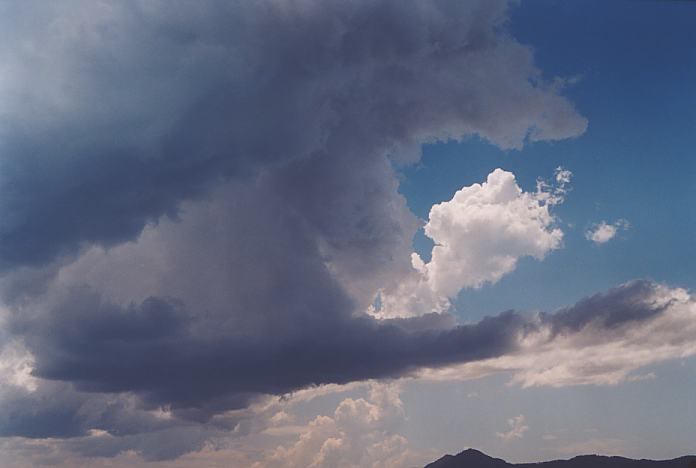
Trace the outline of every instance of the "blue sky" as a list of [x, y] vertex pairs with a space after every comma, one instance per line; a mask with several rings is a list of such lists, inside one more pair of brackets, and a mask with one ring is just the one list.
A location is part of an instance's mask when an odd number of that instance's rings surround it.
[[696, 448], [696, 209], [696, 28], [696, 1], [354, 0], [149, 2], [0, 1], [0, 321], [0, 465], [10, 468], [41, 465], [111, 467], [410, 468], [471, 447], [511, 461], [537, 461], [592, 453], [672, 459]]
[[[515, 37], [534, 48], [536, 60], [546, 77], [579, 77], [566, 91], [590, 125], [581, 137], [563, 141], [530, 143], [521, 150], [504, 151], [476, 137], [464, 140], [426, 146], [421, 164], [400, 170], [403, 176], [400, 188], [413, 211], [425, 220], [432, 204], [448, 200], [457, 188], [481, 181], [497, 166], [513, 172], [525, 190], [533, 190], [536, 177], [548, 177], [559, 164], [573, 172], [572, 191], [556, 210], [566, 234], [563, 248], [550, 253], [543, 261], [524, 258], [515, 271], [495, 284], [461, 292], [456, 303], [457, 314], [465, 321], [509, 309], [550, 311], [593, 293], [635, 278], [648, 278], [690, 289], [696, 287], [696, 212], [692, 206], [696, 196], [696, 92], [696, 31], [693, 27], [696, 6], [690, 2], [578, 2], [534, 1], [513, 8], [511, 30]], [[414, 439], [447, 446], [451, 452], [463, 445], [485, 447], [499, 456], [525, 461], [554, 456], [553, 441], [541, 441], [543, 434], [553, 434], [568, 441], [594, 440], [599, 452], [603, 443], [623, 445], [627, 454], [638, 457], [667, 458], [691, 452], [695, 446], [693, 389], [696, 384], [696, 363], [693, 358], [652, 367], [657, 379], [608, 387], [573, 387], [561, 389], [522, 389], [505, 385], [506, 378], [497, 377], [459, 384], [414, 385], [403, 397], [415, 410], [408, 425]], [[524, 413], [530, 428], [527, 443], [503, 444], [488, 437], [509, 415]], [[591, 223], [620, 218], [629, 220], [631, 227], [606, 244], [596, 246], [583, 235]], [[426, 256], [432, 246], [421, 234], [415, 246]]]
[[[512, 9], [511, 32], [518, 40], [534, 48], [536, 61], [546, 77], [577, 77], [577, 81], [564, 90], [590, 122], [587, 131], [581, 137], [557, 142], [530, 142], [521, 150], [504, 151], [476, 137], [426, 146], [421, 164], [400, 170], [403, 175], [400, 188], [414, 213], [425, 220], [432, 205], [449, 199], [458, 188], [482, 181], [497, 166], [514, 173], [525, 190], [533, 190], [537, 177], [549, 178], [559, 164], [573, 172], [572, 191], [556, 212], [566, 228], [565, 247], [550, 254], [542, 263], [523, 258], [518, 269], [497, 284], [461, 294], [457, 305], [461, 315], [475, 317], [512, 308], [551, 310], [599, 290], [636, 278], [648, 278], [688, 288], [696, 287], [696, 271], [692, 265], [696, 255], [696, 214], [689, 206], [696, 197], [696, 162], [692, 154], [696, 145], [696, 95], [692, 89], [696, 79], [696, 34], [693, 30], [694, 6], [688, 2], [571, 2], [537, 1], [524, 3]], [[597, 246], [585, 239], [584, 232], [592, 223], [620, 218], [628, 219], [632, 227], [609, 244]], [[426, 256], [432, 246], [418, 235], [415, 247]]]

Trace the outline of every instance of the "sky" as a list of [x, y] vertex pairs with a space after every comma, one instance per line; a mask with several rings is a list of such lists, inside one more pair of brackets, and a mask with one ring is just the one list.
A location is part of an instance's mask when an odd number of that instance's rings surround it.
[[695, 3], [678, 1], [318, 1], [66, 2], [0, 2], [0, 466], [190, 467], [414, 467], [471, 447], [510, 461], [537, 461], [591, 453], [658, 459], [693, 454], [696, 443], [696, 283], [696, 200], [696, 94]]

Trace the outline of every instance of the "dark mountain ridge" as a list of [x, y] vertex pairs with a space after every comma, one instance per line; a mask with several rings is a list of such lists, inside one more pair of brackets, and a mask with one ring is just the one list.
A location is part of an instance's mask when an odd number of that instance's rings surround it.
[[686, 456], [670, 460], [662, 460], [658, 461], [641, 459], [636, 460], [615, 456], [585, 455], [579, 456], [566, 460], [557, 460], [544, 462], [512, 464], [500, 459], [491, 457], [479, 451], [472, 449], [468, 449], [456, 455], [446, 455], [429, 464], [424, 468], [508, 468], [512, 467], [521, 468], [696, 468], [696, 456]]

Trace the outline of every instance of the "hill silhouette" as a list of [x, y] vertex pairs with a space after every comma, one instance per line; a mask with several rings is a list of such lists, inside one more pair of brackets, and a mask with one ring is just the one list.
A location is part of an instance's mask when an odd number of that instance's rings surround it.
[[468, 449], [456, 455], [446, 455], [429, 464], [425, 468], [553, 468], [696, 468], [696, 456], [686, 456], [670, 460], [637, 460], [614, 456], [586, 455], [579, 456], [566, 460], [558, 460], [534, 463], [511, 464], [501, 459], [491, 457], [475, 449]]

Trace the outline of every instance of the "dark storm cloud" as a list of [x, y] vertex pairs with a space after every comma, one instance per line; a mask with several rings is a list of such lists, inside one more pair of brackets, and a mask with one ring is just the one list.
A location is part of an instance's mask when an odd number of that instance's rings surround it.
[[[554, 140], [581, 135], [587, 123], [534, 66], [532, 52], [505, 33], [506, 1], [260, 1], [250, 2], [16, 2], [0, 4], [0, 101], [0, 285], [7, 311], [7, 340], [22, 342], [32, 356], [38, 389], [0, 388], [0, 436], [72, 437], [75, 451], [107, 456], [132, 447], [149, 458], [170, 458], [200, 447], [213, 414], [246, 406], [261, 394], [282, 394], [316, 384], [408, 375], [420, 369], [493, 357], [516, 350], [518, 336], [536, 325], [513, 311], [472, 325], [457, 326], [447, 314], [379, 322], [363, 313], [379, 289], [395, 284], [410, 267], [411, 240], [419, 223], [400, 194], [393, 164], [416, 162], [422, 143], [477, 134], [502, 148], [518, 148], [528, 140]], [[148, 410], [172, 406], [172, 420], [157, 419]], [[90, 437], [90, 429], [109, 430], [108, 438]]]
[[139, 393], [153, 406], [170, 405], [174, 408], [198, 408], [211, 413], [245, 406], [255, 394], [283, 394], [311, 385], [330, 383], [344, 383], [372, 378], [400, 376], [424, 366], [429, 367], [490, 357], [511, 351], [517, 335], [526, 324], [521, 316], [510, 312], [475, 324], [450, 328], [408, 330], [410, 321], [424, 323], [423, 318], [380, 321], [369, 318], [332, 317], [319, 321], [299, 320], [297, 331], [250, 337], [232, 334], [223, 337], [213, 336], [214, 327], [201, 330], [194, 315], [183, 315], [174, 304], [158, 299], [149, 299], [140, 305], [122, 309], [102, 300], [92, 291], [76, 291], [60, 306], [49, 314], [15, 325], [36, 358], [35, 375], [44, 379], [69, 381], [82, 391], [115, 393], [127, 391]]
[[583, 299], [572, 307], [560, 310], [547, 318], [553, 326], [554, 333], [575, 332], [589, 325], [595, 325], [605, 329], [610, 329], [618, 327], [628, 322], [645, 320], [663, 311], [672, 304], [668, 302], [657, 304], [650, 299], [655, 294], [655, 284], [646, 280], [636, 280], [620, 287], [614, 288], [606, 293], [597, 294]]
[[[36, 357], [35, 375], [46, 379], [71, 382], [81, 391], [114, 393], [128, 391], [140, 394], [151, 407], [168, 406], [185, 411], [179, 415], [205, 418], [223, 410], [243, 407], [257, 394], [281, 395], [312, 385], [335, 383], [340, 384], [367, 379], [403, 376], [421, 368], [433, 368], [515, 353], [523, 337], [549, 326], [566, 334], [579, 332], [589, 325], [602, 332], [633, 322], [645, 322], [665, 310], [665, 304], [653, 301], [657, 286], [646, 282], [633, 282], [580, 302], [555, 314], [542, 315], [540, 322], [517, 312], [507, 312], [474, 324], [435, 328], [427, 316], [410, 319], [376, 320], [368, 317], [335, 317], [320, 321], [301, 321], [295, 334], [270, 334], [251, 338], [241, 335], [213, 336], [214, 326], [207, 330], [198, 326], [196, 316], [180, 310], [178, 305], [161, 299], [149, 299], [140, 305], [123, 309], [110, 304], [91, 291], [75, 291], [59, 309], [16, 326]], [[50, 435], [72, 435], [73, 425], [48, 424], [40, 432], [56, 431]], [[19, 426], [18, 433], [29, 436], [35, 435]], [[60, 415], [49, 414], [45, 417], [61, 422]], [[70, 412], [70, 405], [62, 405], [63, 411]]]
[[62, 388], [58, 385], [47, 385], [51, 392], [43, 398], [38, 398], [22, 389], [18, 389], [8, 394], [3, 395], [2, 402], [5, 409], [0, 416], [0, 437], [18, 436], [32, 438], [41, 438], [58, 436], [63, 437], [72, 437], [80, 435], [86, 432], [77, 415], [80, 407], [81, 400], [75, 398], [71, 395], [64, 396], [57, 389]]
[[6, 271], [21, 265], [40, 265], [92, 243], [110, 246], [135, 238], [146, 223], [168, 213], [174, 214], [180, 200], [202, 195], [213, 181], [252, 174], [260, 167], [321, 153], [359, 151], [369, 157], [389, 152], [412, 159], [423, 139], [456, 137], [476, 132], [504, 147], [519, 146], [525, 138], [557, 139], [580, 134], [586, 125], [567, 102], [539, 80], [528, 51], [495, 31], [505, 19], [505, 2], [273, 2], [177, 2], [164, 5], [138, 1], [120, 3], [64, 2], [50, 5], [34, 2], [3, 3], [3, 82], [0, 92], [4, 103], [0, 123], [3, 158], [0, 162], [0, 268]]
[[0, 437], [21, 437], [33, 439], [58, 438], [66, 440], [63, 446], [70, 451], [89, 457], [113, 457], [126, 450], [135, 450], [147, 460], [171, 459], [201, 448], [206, 441], [224, 432], [228, 432], [231, 428], [210, 424], [205, 426], [189, 421], [182, 421], [175, 418], [163, 419], [145, 410], [130, 397], [112, 394], [86, 394], [74, 390], [71, 385], [60, 382], [46, 382], [35, 393], [18, 390], [2, 396], [3, 406], [8, 409], [0, 413]]

